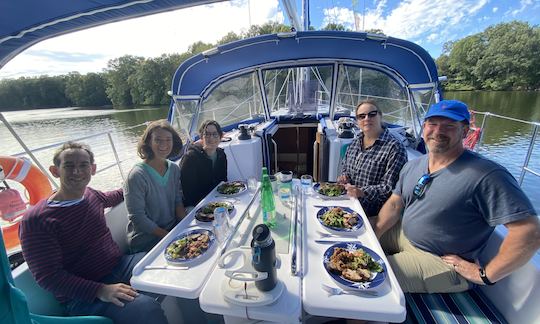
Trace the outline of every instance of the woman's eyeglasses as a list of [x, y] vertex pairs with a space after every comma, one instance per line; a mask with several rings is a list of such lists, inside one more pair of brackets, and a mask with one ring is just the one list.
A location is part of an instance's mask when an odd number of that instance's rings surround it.
[[361, 113], [356, 115], [356, 117], [358, 120], [362, 120], [366, 118], [366, 116], [371, 119], [372, 118], [374, 118], [379, 113], [378, 110], [374, 110], [367, 113]]
[[204, 135], [204, 137], [209, 138], [219, 138], [220, 136], [220, 134], [216, 132], [213, 132], [209, 133], [205, 132]]
[[421, 177], [420, 177], [416, 185], [415, 185], [413, 193], [415, 198], [417, 199], [421, 198], [424, 194], [426, 190], [428, 184], [432, 179], [433, 178], [429, 174], [425, 174]]

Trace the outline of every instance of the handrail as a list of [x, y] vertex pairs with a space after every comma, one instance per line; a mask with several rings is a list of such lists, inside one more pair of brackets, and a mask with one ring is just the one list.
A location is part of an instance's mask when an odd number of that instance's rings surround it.
[[12, 135], [30, 157], [41, 171], [42, 173], [46, 175], [53, 185], [57, 188], [58, 188], [58, 184], [56, 182], [53, 177], [50, 176], [50, 175], [35, 156], [32, 150], [30, 150], [15, 131], [7, 120], [1, 112], [0, 113], [0, 119], [4, 124], [10, 132]]
[[[28, 155], [36, 165], [48, 178], [55, 188], [59, 187], [55, 180], [43, 166], [34, 154], [35, 153], [61, 146], [65, 141], [50, 144], [31, 149], [26, 145], [0, 111], [0, 121], [2, 121], [15, 139], [24, 150], [24, 151], [13, 154], [12, 156], [19, 157]], [[120, 159], [115, 145], [111, 135], [114, 131], [105, 131], [80, 137], [74, 139], [70, 139], [70, 141], [80, 141], [101, 136], [107, 136], [116, 162], [96, 170], [96, 173], [100, 173], [116, 166], [118, 167], [122, 179], [125, 180], [125, 175], [121, 166], [121, 163], [125, 161]], [[125, 128], [122, 130], [127, 130], [148, 125], [150, 122], [146, 122]]]
[[[540, 177], [540, 172], [529, 168], [529, 164], [539, 130], [540, 122], [528, 121], [516, 118], [505, 116], [500, 115], [489, 112], [483, 112], [479, 111], [471, 110], [472, 113], [483, 115], [483, 118], [481, 128], [483, 130], [486, 126], [488, 117], [495, 117], [507, 120], [521, 123], [531, 125], [533, 126], [532, 135], [529, 143], [525, 160], [521, 166], [521, 172], [518, 181], [519, 185], [522, 186], [525, 175], [529, 173], [535, 176]], [[479, 140], [477, 144], [479, 148], [482, 144], [484, 132], [482, 130]]]
[[496, 114], [489, 112], [484, 112], [480, 111], [470, 110], [472, 112], [476, 114], [486, 115], [486, 117], [492, 116], [508, 120], [519, 122], [527, 124], [532, 125], [540, 126], [540, 122], [533, 122], [515, 118], [501, 115]]
[[[104, 131], [106, 132], [101, 132], [73, 139], [70, 139], [70, 141], [74, 141], [76, 142], [84, 140], [91, 138], [112, 134], [114, 132], [112, 131]], [[34, 153], [49, 149], [60, 146], [61, 145], [65, 143], [65, 141], [61, 141], [63, 142], [58, 142], [32, 149], [29, 151]], [[149, 122], [146, 122], [139, 124], [122, 129], [123, 130], [127, 130], [135, 128], [142, 126], [145, 126], [149, 124]], [[20, 156], [25, 155], [28, 153], [26, 152], [20, 152], [12, 155], [17, 157]]]
[[244, 212], [240, 217], [240, 218], [232, 230], [231, 230], [224, 243], [222, 243], [222, 247], [220, 251], [219, 252], [219, 257], [220, 257], [226, 252], [229, 247], [229, 246], [232, 241], [232, 239], [236, 233], [246, 217], [246, 216], [250, 214], [249, 210], [253, 204], [257, 199], [258, 195], [261, 190], [262, 184], [260, 184], [255, 191]]
[[299, 216], [298, 218], [299, 208], [299, 201], [302, 197], [302, 189], [298, 186], [294, 186], [293, 193], [293, 197], [294, 203], [292, 212], [293, 216], [292, 244], [291, 265], [291, 274], [294, 276], [298, 276], [299, 272], [298, 259], [297, 253], [298, 247], [297, 248], [298, 242], [297, 244], [298, 236], [298, 224]]

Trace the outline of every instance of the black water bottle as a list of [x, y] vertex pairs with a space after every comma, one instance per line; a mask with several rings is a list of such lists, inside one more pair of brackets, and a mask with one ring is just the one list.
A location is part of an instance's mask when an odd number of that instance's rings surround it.
[[266, 224], [258, 224], [253, 231], [253, 238], [251, 242], [252, 254], [252, 264], [255, 270], [259, 272], [266, 272], [269, 276], [265, 279], [255, 282], [256, 287], [261, 291], [270, 291], [275, 287], [277, 283], [276, 262], [275, 243], [270, 234], [270, 230]]

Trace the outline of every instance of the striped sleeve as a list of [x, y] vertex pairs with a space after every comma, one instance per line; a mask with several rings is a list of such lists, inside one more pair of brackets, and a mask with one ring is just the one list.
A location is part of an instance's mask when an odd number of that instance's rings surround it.
[[21, 244], [24, 257], [35, 280], [41, 287], [51, 292], [56, 296], [65, 296], [69, 298], [82, 300], [90, 302], [94, 300], [98, 290], [103, 284], [76, 276], [68, 272], [63, 268], [61, 248], [55, 234], [56, 228], [55, 220], [43, 222], [37, 216], [43, 206], [46, 206], [46, 200], [43, 203], [33, 209], [32, 213], [21, 222], [20, 233]]
[[104, 192], [103, 192], [89, 188], [91, 190], [98, 196], [100, 200], [102, 200], [105, 208], [112, 207], [116, 206], [124, 200], [123, 189], [117, 189], [112, 191]]

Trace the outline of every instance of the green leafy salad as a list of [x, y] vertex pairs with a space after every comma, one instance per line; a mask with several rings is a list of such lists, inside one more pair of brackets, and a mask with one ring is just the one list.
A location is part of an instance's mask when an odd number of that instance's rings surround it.
[[345, 186], [341, 184], [331, 183], [320, 183], [320, 185], [318, 191], [319, 194], [330, 197], [335, 197], [343, 195], [346, 193]]
[[352, 229], [358, 222], [358, 215], [354, 213], [350, 213], [346, 211], [339, 207], [333, 207], [327, 211], [321, 216], [321, 220], [323, 224], [330, 227]]
[[217, 190], [220, 194], [224, 194], [229, 195], [238, 193], [246, 189], [246, 186], [243, 182], [239, 181], [234, 181], [232, 182], [226, 182], [220, 185], [217, 189]]
[[226, 202], [212, 202], [205, 205], [198, 210], [195, 216], [196, 219], [200, 221], [209, 222], [214, 220], [214, 210], [219, 207], [223, 207], [227, 209], [230, 214], [233, 211], [234, 207], [232, 203]]

